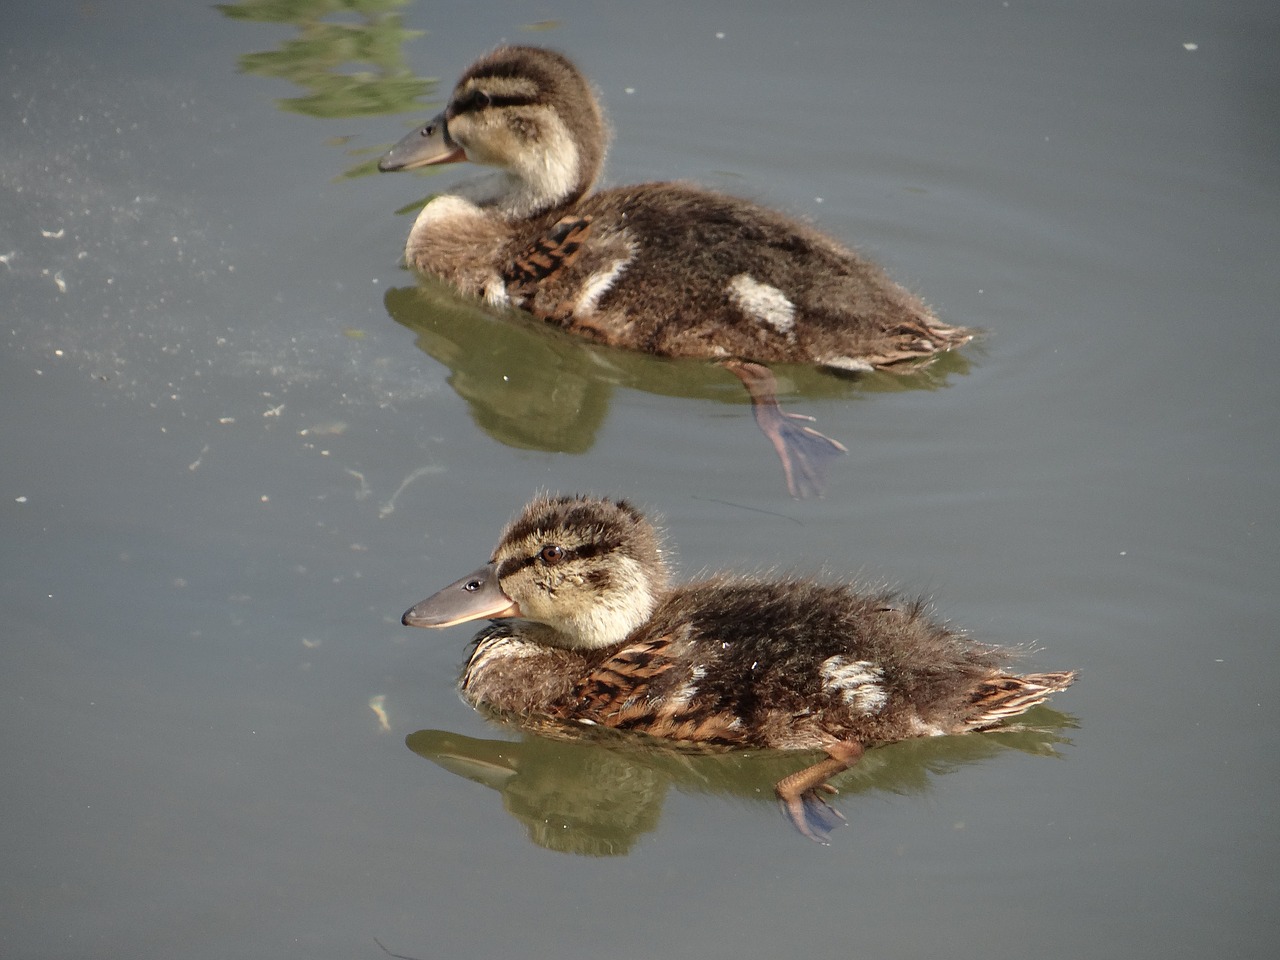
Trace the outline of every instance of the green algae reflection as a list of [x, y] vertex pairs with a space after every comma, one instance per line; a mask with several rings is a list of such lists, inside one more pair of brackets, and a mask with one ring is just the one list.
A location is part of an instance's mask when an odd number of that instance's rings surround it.
[[286, 80], [302, 88], [307, 94], [276, 101], [283, 110], [324, 119], [385, 115], [406, 112], [427, 112], [438, 80], [416, 76], [405, 64], [403, 50], [405, 42], [424, 33], [404, 28], [399, 11], [409, 0], [242, 0], [238, 3], [217, 5], [219, 10], [229, 18], [267, 23], [292, 24], [298, 28], [298, 36], [282, 41], [277, 49], [241, 55], [238, 62], [243, 72]]

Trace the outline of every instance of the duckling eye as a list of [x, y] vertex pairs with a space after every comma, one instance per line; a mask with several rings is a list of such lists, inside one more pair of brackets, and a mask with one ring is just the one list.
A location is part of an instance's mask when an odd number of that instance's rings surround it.
[[471, 580], [463, 585], [463, 589], [468, 592], [475, 592], [479, 590], [483, 587], [483, 581], [476, 579], [478, 580]]
[[557, 545], [547, 545], [542, 548], [539, 554], [544, 563], [550, 566], [560, 563], [564, 559], [566, 550], [561, 546]]

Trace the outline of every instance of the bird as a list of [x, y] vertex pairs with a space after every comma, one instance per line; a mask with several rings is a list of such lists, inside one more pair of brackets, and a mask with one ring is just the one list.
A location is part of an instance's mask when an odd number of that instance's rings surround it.
[[780, 455], [790, 492], [796, 498], [821, 495], [827, 465], [847, 448], [808, 425], [812, 418], [780, 410], [771, 363], [807, 364], [846, 374], [917, 366], [974, 338], [971, 330], [941, 322], [924, 302], [888, 277], [881, 268], [805, 222], [753, 202], [680, 182], [654, 182], [596, 190], [609, 140], [609, 127], [592, 86], [572, 61], [558, 52], [534, 46], [503, 45], [480, 57], [461, 74], [444, 110], [395, 144], [377, 164], [383, 172], [465, 161], [496, 169], [435, 196], [421, 209], [403, 251], [408, 266], [495, 306], [514, 307], [592, 341], [663, 357], [714, 360], [738, 376], [751, 395], [756, 420]]
[[868, 747], [906, 739], [989, 730], [1041, 703], [1076, 680], [1075, 671], [1015, 674], [1008, 668], [1015, 651], [977, 642], [930, 616], [927, 603], [886, 589], [862, 590], [846, 582], [793, 575], [776, 578], [727, 572], [673, 587], [662, 533], [631, 502], [594, 496], [541, 494], [528, 503], [504, 529], [488, 563], [410, 608], [401, 618], [405, 626], [439, 628], [484, 619], [494, 621], [476, 636], [458, 684], [463, 698], [478, 709], [540, 731], [596, 727], [706, 747], [822, 752], [825, 757], [778, 780], [774, 789], [789, 820], [804, 836], [823, 842], [841, 818], [820, 794], [836, 792], [827, 781], [856, 763]]

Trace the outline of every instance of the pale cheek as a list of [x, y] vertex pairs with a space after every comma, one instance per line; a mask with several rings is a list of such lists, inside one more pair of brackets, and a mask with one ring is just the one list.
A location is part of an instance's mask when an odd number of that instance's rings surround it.
[[487, 130], [477, 143], [470, 137], [463, 146], [469, 161], [476, 163], [507, 168], [511, 166], [520, 153], [519, 145], [508, 129]]
[[528, 609], [535, 610], [542, 616], [549, 616], [556, 613], [562, 616], [566, 613], [566, 608], [571, 607], [578, 591], [574, 588], [580, 584], [580, 578], [568, 577], [547, 571], [531, 579], [530, 599]]

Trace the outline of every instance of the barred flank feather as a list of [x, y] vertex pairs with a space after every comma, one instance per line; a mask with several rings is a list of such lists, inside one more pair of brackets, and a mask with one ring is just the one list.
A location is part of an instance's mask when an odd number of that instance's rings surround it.
[[524, 253], [516, 257], [504, 272], [508, 293], [513, 299], [532, 293], [539, 283], [553, 278], [562, 271], [573, 265], [589, 233], [592, 216], [566, 216], [555, 223], [545, 235], [538, 237]]
[[1074, 670], [1050, 673], [1030, 674], [1022, 676], [1002, 675], [981, 684], [974, 693], [972, 702], [976, 711], [968, 721], [968, 728], [976, 730], [992, 726], [1006, 719], [1022, 714], [1031, 708], [1044, 702], [1053, 694], [1070, 686], [1078, 676]]

